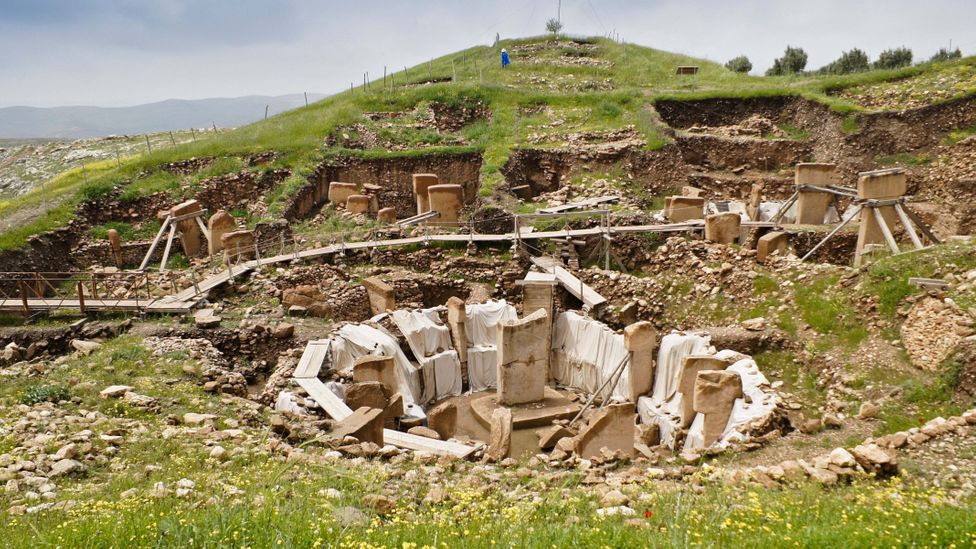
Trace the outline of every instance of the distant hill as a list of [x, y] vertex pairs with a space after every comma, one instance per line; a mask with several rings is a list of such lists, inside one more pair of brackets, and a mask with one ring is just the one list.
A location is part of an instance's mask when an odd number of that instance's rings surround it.
[[[233, 98], [214, 98], [195, 100], [172, 99], [154, 103], [126, 107], [110, 108], [83, 106], [43, 108], [19, 106], [0, 108], [0, 138], [51, 138], [74, 139], [120, 134], [139, 134], [198, 127], [208, 127], [215, 123], [219, 127], [236, 127], [260, 120], [265, 115], [265, 106], [269, 105], [269, 116], [305, 105], [303, 93], [278, 96], [248, 96]], [[308, 94], [309, 103], [324, 98], [323, 94]]]

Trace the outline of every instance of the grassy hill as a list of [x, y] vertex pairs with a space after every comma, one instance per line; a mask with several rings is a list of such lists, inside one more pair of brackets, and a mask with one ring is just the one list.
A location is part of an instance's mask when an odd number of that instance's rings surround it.
[[[39, 192], [0, 202], [0, 216], [18, 220], [15, 226], [0, 235], [0, 250], [20, 247], [29, 236], [65, 225], [72, 217], [74, 208], [82, 199], [96, 197], [121, 184], [131, 195], [180, 186], [175, 177], [161, 172], [159, 166], [171, 162], [201, 156], [235, 157], [271, 151], [278, 155], [268, 169], [287, 167], [293, 174], [272, 197], [269, 214], [277, 214], [283, 200], [304, 182], [315, 166], [332, 155], [391, 157], [472, 149], [483, 153], [482, 194], [488, 196], [502, 177], [499, 170], [513, 149], [523, 144], [539, 120], [525, 113], [532, 107], [547, 106], [558, 116], [570, 117], [578, 131], [619, 129], [633, 124], [645, 138], [649, 149], [662, 146], [666, 139], [645, 107], [657, 99], [799, 95], [823, 102], [839, 112], [865, 109], [857, 103], [859, 93], [875, 93], [899, 82], [922, 81], [922, 87], [939, 88], [939, 73], [960, 73], [950, 95], [939, 94], [938, 101], [976, 91], [972, 57], [944, 65], [925, 65], [890, 71], [877, 71], [841, 77], [794, 76], [758, 77], [731, 72], [716, 63], [631, 44], [621, 44], [605, 39], [567, 40], [552, 44], [542, 37], [503, 41], [494, 47], [480, 46], [456, 52], [373, 81], [315, 103], [236, 130], [219, 132], [197, 141], [128, 158], [120, 168], [109, 162], [96, 163], [61, 174], [45, 186], [44, 196]], [[408, 111], [431, 101], [458, 106], [482, 103], [491, 111], [490, 119], [472, 124], [459, 133], [462, 145], [442, 144], [436, 135], [403, 129], [390, 135], [391, 140], [406, 145], [395, 151], [383, 146], [352, 150], [324, 144], [339, 128], [371, 123], [363, 114], [378, 111]], [[513, 62], [510, 68], [502, 70], [498, 58], [502, 47], [511, 50]], [[677, 76], [674, 70], [678, 65], [700, 66], [697, 76]], [[848, 88], [855, 92], [837, 95], [835, 90]], [[57, 207], [39, 208], [45, 202]]]

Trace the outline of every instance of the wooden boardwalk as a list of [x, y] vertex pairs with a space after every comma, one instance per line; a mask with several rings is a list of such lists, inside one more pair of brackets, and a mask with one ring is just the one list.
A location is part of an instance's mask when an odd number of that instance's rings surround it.
[[[85, 309], [95, 311], [141, 311], [186, 314], [196, 307], [201, 296], [239, 276], [265, 265], [323, 257], [346, 251], [397, 247], [437, 242], [474, 243], [511, 242], [546, 239], [560, 239], [610, 234], [683, 232], [704, 230], [704, 220], [695, 220], [687, 222], [670, 224], [597, 227], [583, 229], [495, 234], [434, 234], [401, 238], [360, 241], [332, 245], [252, 260], [235, 265], [175, 294], [157, 299], [84, 299]], [[62, 309], [80, 310], [79, 299], [28, 299], [29, 310], [44, 311]], [[0, 311], [24, 311], [24, 305], [21, 299], [2, 299], [0, 303]], [[776, 223], [744, 221], [742, 226], [774, 228]], [[594, 298], [604, 299], [597, 294]]]

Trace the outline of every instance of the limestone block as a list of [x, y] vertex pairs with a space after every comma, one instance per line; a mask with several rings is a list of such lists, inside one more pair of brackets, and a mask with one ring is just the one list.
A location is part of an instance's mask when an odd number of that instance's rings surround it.
[[730, 244], [736, 241], [740, 234], [741, 218], [738, 213], [728, 212], [714, 214], [708, 215], [705, 220], [705, 240], [723, 244]]
[[574, 452], [582, 458], [588, 459], [601, 454], [601, 449], [606, 448], [615, 452], [621, 452], [628, 457], [634, 457], [635, 421], [635, 405], [631, 403], [611, 404], [594, 415], [575, 439]]
[[[857, 195], [859, 199], [885, 199], [902, 197], [907, 191], [907, 177], [904, 169], [895, 168], [861, 173], [858, 180]], [[885, 239], [881, 228], [871, 208], [863, 208], [859, 220], [859, 231], [855, 254], [857, 263], [865, 246], [871, 244], [885, 244]], [[893, 205], [877, 208], [889, 229], [894, 232], [895, 222], [899, 219]]]
[[629, 367], [630, 399], [635, 403], [640, 396], [649, 394], [653, 387], [654, 365], [654, 352], [657, 336], [657, 331], [651, 323], [646, 321], [641, 321], [627, 326], [624, 330], [624, 346], [631, 352]]
[[120, 267], [122, 263], [121, 241], [118, 232], [114, 229], [109, 229], [107, 232], [107, 237], [112, 251], [114, 263], [115, 263], [116, 267]]
[[724, 370], [729, 363], [710, 355], [690, 355], [683, 358], [678, 380], [678, 386], [677, 391], [682, 394], [681, 419], [681, 427], [686, 428], [690, 426], [696, 414], [693, 403], [696, 380], [699, 372], [707, 370]]
[[330, 434], [334, 437], [340, 439], [346, 436], [353, 436], [361, 442], [372, 442], [382, 447], [384, 443], [384, 411], [380, 409], [360, 407], [349, 416], [336, 424]]
[[428, 187], [428, 197], [430, 210], [438, 212], [441, 215], [434, 221], [439, 225], [456, 226], [458, 221], [460, 211], [463, 207], [464, 203], [464, 194], [462, 185], [450, 184], [439, 184]]
[[554, 291], [555, 283], [546, 281], [522, 281], [523, 303], [523, 312], [532, 312], [539, 309], [543, 309], [550, 313], [553, 311]]
[[352, 183], [338, 182], [330, 182], [328, 192], [328, 200], [334, 204], [339, 205], [346, 205], [348, 198], [353, 195], [358, 194], [358, 186]]
[[[834, 195], [815, 191], [799, 191], [796, 210], [796, 222], [800, 224], [823, 224], [826, 213]], [[836, 165], [824, 163], [798, 163], [795, 168], [795, 182], [796, 186], [805, 185], [812, 185], [825, 187], [839, 182]]]
[[382, 383], [390, 393], [398, 390], [398, 386], [394, 360], [393, 357], [382, 355], [367, 355], [358, 358], [354, 363], [353, 368], [353, 380], [355, 383], [376, 382]]
[[543, 401], [549, 365], [549, 314], [544, 310], [540, 309], [520, 320], [499, 322], [496, 357], [498, 381], [497, 387], [498, 401], [504, 405], [512, 405]]
[[354, 194], [347, 197], [346, 206], [347, 211], [354, 214], [368, 214], [369, 211], [370, 201], [369, 197], [365, 195]]
[[427, 174], [412, 174], [412, 183], [417, 205], [417, 214], [425, 213], [431, 210], [429, 200], [428, 191], [429, 187], [439, 184], [438, 176], [434, 174], [425, 173]]
[[253, 259], [255, 254], [255, 238], [252, 231], [242, 230], [224, 233], [221, 240], [224, 252], [224, 260], [225, 264], [233, 264], [239, 260]]
[[384, 383], [377, 381], [361, 382], [346, 385], [345, 398], [346, 404], [352, 409], [363, 407], [375, 408], [383, 410], [387, 407], [391, 394], [390, 389], [386, 387]]
[[705, 370], [699, 372], [695, 383], [693, 404], [695, 411], [704, 414], [703, 440], [705, 447], [710, 446], [718, 440], [724, 431], [730, 417], [734, 403], [737, 399], [742, 397], [742, 383], [740, 375], [736, 372], [725, 370]]
[[402, 393], [394, 393], [388, 400], [387, 406], [384, 410], [385, 421], [389, 424], [393, 424], [393, 420], [404, 415], [404, 407]]
[[789, 245], [789, 237], [787, 233], [779, 231], [772, 231], [759, 238], [757, 244], [757, 262], [763, 262], [776, 251], [779, 255], [786, 255]]
[[389, 207], [378, 209], [377, 215], [377, 219], [380, 223], [389, 224], [395, 224], [397, 220], [396, 216], [396, 212], [395, 208]]
[[210, 236], [208, 243], [208, 252], [211, 256], [216, 254], [224, 249], [222, 239], [223, 235], [237, 230], [237, 226], [236, 219], [230, 214], [224, 210], [218, 210], [215, 214], [210, 217], [208, 221], [208, 229]]
[[447, 302], [447, 321], [450, 331], [453, 345], [458, 354], [459, 360], [462, 364], [462, 371], [464, 371], [467, 360], [467, 352], [468, 344], [465, 325], [467, 317], [465, 301], [453, 295]]
[[696, 219], [702, 219], [704, 214], [705, 199], [700, 197], [673, 196], [666, 199], [666, 210], [665, 215], [670, 221], [676, 223]]
[[370, 304], [371, 313], [374, 315], [396, 309], [395, 294], [395, 290], [393, 287], [376, 277], [368, 277], [362, 281], [362, 286], [366, 289]]
[[539, 448], [545, 450], [553, 448], [560, 439], [574, 436], [574, 433], [565, 427], [560, 425], [553, 425], [536, 431], [536, 433], [539, 437]]
[[[189, 218], [181, 221], [177, 222], [177, 229], [180, 235], [181, 242], [184, 253], [187, 258], [197, 257], [202, 249], [202, 233], [195, 218]], [[200, 211], [203, 209], [197, 200], [188, 200], [171, 208], [170, 213], [173, 217], [177, 217]]]
[[490, 424], [490, 434], [489, 445], [485, 452], [486, 457], [495, 461], [499, 461], [508, 457], [511, 451], [511, 439], [513, 428], [512, 412], [509, 408], [503, 407], [499, 407], [493, 411]]
[[439, 434], [442, 440], [446, 440], [453, 437], [456, 431], [458, 411], [455, 403], [451, 401], [446, 401], [427, 411], [428, 421], [428, 426]]
[[752, 184], [747, 208], [747, 213], [750, 219], [754, 221], [760, 221], [760, 208], [762, 197], [762, 191], [764, 187], [764, 183], [760, 181]]

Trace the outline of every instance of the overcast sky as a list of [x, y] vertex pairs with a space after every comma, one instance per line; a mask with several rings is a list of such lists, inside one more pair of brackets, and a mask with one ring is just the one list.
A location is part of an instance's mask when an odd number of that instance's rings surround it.
[[[384, 65], [403, 68], [475, 44], [491, 44], [496, 32], [505, 38], [542, 34], [546, 18], [556, 15], [557, 0], [355, 0], [0, 0], [0, 106], [22, 105], [43, 106], [72, 105], [124, 106], [173, 98], [197, 98], [340, 91], [367, 71], [380, 75]], [[805, 48], [809, 55], [808, 68], [817, 68], [836, 58], [842, 50], [859, 47], [874, 58], [882, 49], [904, 45], [914, 49], [916, 58], [927, 57], [951, 42], [966, 54], [976, 53], [976, 0], [562, 0], [562, 18], [566, 33], [598, 36], [614, 30], [630, 42], [722, 61], [742, 53], [752, 60], [755, 72], [765, 70], [788, 44]]]

